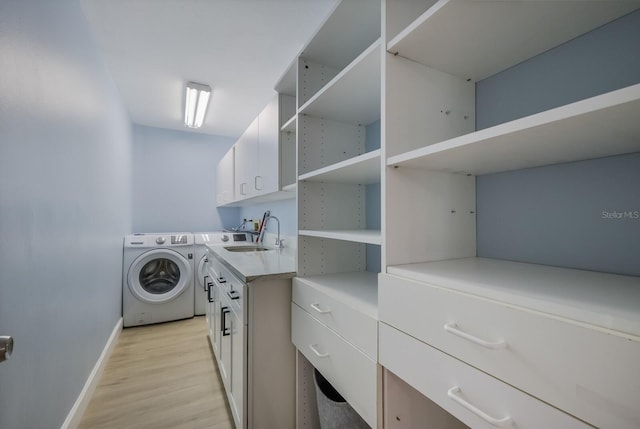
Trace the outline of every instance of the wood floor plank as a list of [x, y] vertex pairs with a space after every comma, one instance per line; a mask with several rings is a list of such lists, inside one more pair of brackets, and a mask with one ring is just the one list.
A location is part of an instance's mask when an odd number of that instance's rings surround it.
[[192, 429], [233, 429], [233, 422], [223, 388], [207, 337], [206, 321], [203, 316], [185, 320], [124, 329], [106, 366], [99, 384], [79, 425], [79, 429], [154, 429], [169, 428]]

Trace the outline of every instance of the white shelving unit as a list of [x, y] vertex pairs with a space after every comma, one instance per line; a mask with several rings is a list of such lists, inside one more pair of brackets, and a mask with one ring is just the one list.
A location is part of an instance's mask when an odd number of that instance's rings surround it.
[[[328, 262], [331, 258], [320, 249], [330, 248], [351, 249], [345, 251], [346, 258], [352, 260], [351, 270], [362, 271], [366, 269], [365, 263], [366, 245], [382, 245], [381, 231], [367, 230], [367, 215], [366, 186], [381, 182], [381, 149], [367, 147], [367, 126], [381, 118], [381, 57], [383, 49], [380, 33], [380, 6], [375, 4], [349, 0], [340, 2], [300, 56], [298, 67], [298, 103], [297, 128], [298, 150], [298, 198], [299, 254], [316, 252], [322, 258], [327, 258], [327, 264], [306, 266], [304, 257], [299, 258], [298, 274], [303, 277], [311, 273], [316, 274], [319, 267], [327, 274], [346, 270], [342, 260], [338, 265]], [[354, 246], [359, 246], [354, 258], [348, 256]], [[352, 244], [337, 244], [330, 241], [347, 242]]]
[[[635, 152], [640, 150], [640, 123], [637, 119], [640, 108], [640, 84], [635, 85], [533, 115], [394, 156], [387, 159], [387, 165], [413, 167], [458, 173], [485, 174]], [[606, 146], [601, 143], [607, 141]]]
[[[477, 257], [475, 176], [636, 152], [640, 151], [640, 83], [628, 86], [475, 132], [475, 83], [558, 46], [640, 8], [639, 1], [568, 1], [564, 2], [457, 0], [415, 2], [386, 0], [386, 54], [383, 59], [383, 153], [385, 197], [383, 211], [383, 263], [379, 301], [381, 327], [394, 335], [379, 338], [380, 355], [403, 380], [472, 428], [485, 424], [438, 392], [434, 393], [429, 381], [441, 376], [421, 363], [394, 357], [403, 352], [392, 349], [402, 337], [439, 363], [454, 357], [463, 364], [455, 383], [465, 383], [463, 373], [469, 370], [468, 386], [476, 374], [490, 374], [495, 379], [529, 394], [541, 411], [561, 410], [568, 426], [583, 427], [585, 422], [598, 427], [636, 428], [640, 419], [632, 400], [625, 399], [636, 387], [624, 380], [640, 375], [638, 367], [627, 368], [640, 354], [640, 278]], [[552, 427], [541, 414], [526, 413], [513, 417], [518, 425], [535, 422], [534, 427]], [[482, 405], [516, 413], [486, 386]], [[577, 356], [590, 356], [563, 380], [555, 365], [574, 366]], [[403, 418], [402, 405], [385, 397], [386, 412]], [[607, 358], [590, 348], [609, 341], [613, 355]], [[582, 387], [598, 398], [598, 405], [575, 393]], [[485, 351], [494, 346], [499, 347], [505, 339], [509, 352]], [[410, 305], [396, 305], [396, 289]], [[601, 369], [609, 374], [606, 382], [596, 376]], [[410, 428], [401, 418], [393, 427]], [[615, 358], [616, 366], [606, 363]], [[422, 225], [417, 233], [416, 220]]]
[[346, 372], [358, 373], [357, 381], [344, 379], [345, 368], [339, 368], [340, 363], [321, 361], [305, 347], [299, 349], [298, 396], [298, 427], [319, 429], [313, 394], [305, 387], [310, 379], [310, 363], [320, 368], [324, 376], [335, 385], [360, 414], [375, 428], [377, 403], [375, 360], [377, 355], [377, 272], [369, 272], [367, 253], [371, 246], [379, 248], [383, 242], [381, 230], [368, 228], [369, 218], [378, 216], [381, 209], [367, 200], [382, 180], [383, 158], [374, 123], [381, 120], [381, 64], [384, 46], [381, 36], [381, 3], [356, 0], [341, 0], [300, 55], [297, 62], [297, 109], [295, 122], [284, 126], [282, 131], [296, 128], [297, 150], [298, 253], [297, 278], [293, 280], [298, 296], [318, 294], [343, 310], [345, 319], [359, 320], [362, 316], [371, 322], [362, 328], [362, 336], [370, 339], [366, 353], [357, 345], [359, 336], [351, 337], [343, 333], [351, 331], [349, 325], [332, 325], [315, 310], [297, 303], [298, 314], [306, 328], [299, 327], [294, 336], [294, 344], [304, 344], [308, 340], [300, 333], [308, 329], [309, 341], [324, 341], [311, 336], [341, 337], [346, 356], [354, 356], [355, 361], [341, 363], [354, 366]]

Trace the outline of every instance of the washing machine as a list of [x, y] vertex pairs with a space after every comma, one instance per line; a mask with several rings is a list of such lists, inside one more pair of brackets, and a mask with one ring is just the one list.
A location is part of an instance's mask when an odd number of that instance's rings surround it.
[[139, 326], [194, 317], [194, 236], [190, 233], [155, 233], [153, 234], [135, 234], [126, 236], [124, 240], [123, 255], [123, 327]]
[[208, 301], [205, 279], [207, 275], [205, 266], [207, 258], [207, 245], [220, 245], [229, 246], [247, 244], [252, 242], [252, 237], [250, 234], [241, 232], [206, 232], [202, 233], [194, 233], [194, 247], [195, 259], [194, 264], [195, 268], [194, 272], [195, 300], [194, 305], [195, 315], [204, 315], [206, 312], [206, 308]]

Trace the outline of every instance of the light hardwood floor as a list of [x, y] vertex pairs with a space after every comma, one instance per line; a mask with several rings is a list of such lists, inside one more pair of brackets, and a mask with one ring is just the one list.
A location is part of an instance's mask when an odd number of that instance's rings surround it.
[[124, 329], [108, 362], [98, 386], [80, 423], [79, 429], [151, 429], [169, 428], [192, 429], [230, 429], [234, 427], [207, 337], [206, 321], [203, 316], [192, 319]]

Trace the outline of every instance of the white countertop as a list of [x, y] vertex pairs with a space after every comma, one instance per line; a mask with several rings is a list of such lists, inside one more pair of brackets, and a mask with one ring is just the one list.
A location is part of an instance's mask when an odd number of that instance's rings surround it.
[[211, 245], [207, 244], [207, 246], [212, 252], [215, 257], [228, 268], [234, 272], [243, 282], [248, 283], [263, 278], [292, 278], [296, 275], [295, 249], [291, 248], [278, 249], [274, 248], [264, 251], [234, 252], [228, 251], [221, 245]]

